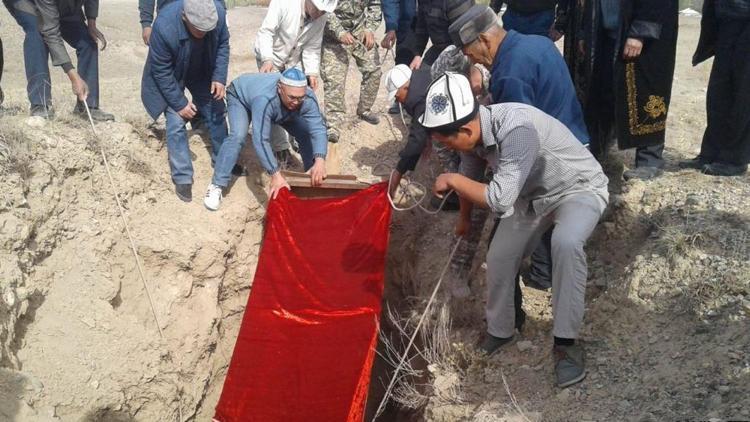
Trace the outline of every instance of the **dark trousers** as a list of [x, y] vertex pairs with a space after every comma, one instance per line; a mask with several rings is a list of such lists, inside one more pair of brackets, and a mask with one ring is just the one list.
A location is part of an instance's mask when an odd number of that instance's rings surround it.
[[[616, 42], [603, 27], [600, 31], [598, 43], [599, 47], [595, 61], [592, 79], [592, 85], [597, 88], [588, 104], [587, 119], [592, 138], [591, 143], [591, 151], [598, 161], [606, 160], [608, 148], [615, 136], [615, 120], [614, 57], [616, 50]], [[635, 163], [636, 167], [649, 167], [664, 168], [663, 154], [664, 142], [660, 144], [636, 148], [636, 156]]]
[[[24, 60], [27, 82], [27, 92], [30, 105], [47, 106], [51, 105], [51, 86], [49, 66], [49, 52], [39, 30], [38, 20], [35, 15], [16, 9], [17, 0], [10, 0], [5, 3], [10, 13], [25, 33], [23, 49], [24, 53]], [[60, 31], [64, 41], [76, 50], [78, 72], [89, 87], [88, 105], [93, 108], [99, 107], [98, 53], [97, 44], [91, 37], [82, 17], [65, 17], [60, 19]]]
[[707, 100], [707, 127], [704, 134], [700, 155], [708, 162], [720, 162], [735, 165], [747, 165], [750, 161], [750, 21], [720, 20], [718, 26], [716, 52], [708, 85]]
[[399, 21], [399, 28], [396, 34], [397, 40], [395, 52], [395, 64], [397, 65], [402, 64], [409, 65], [413, 59], [413, 55], [411, 49], [406, 45], [406, 41], [411, 31], [412, 31], [413, 17], [411, 19]]

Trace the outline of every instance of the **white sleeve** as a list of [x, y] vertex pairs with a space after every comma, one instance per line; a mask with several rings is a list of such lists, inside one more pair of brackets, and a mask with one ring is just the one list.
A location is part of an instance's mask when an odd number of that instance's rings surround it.
[[306, 75], [319, 75], [320, 71], [322, 40], [327, 19], [327, 14], [315, 20], [313, 29], [311, 27], [310, 37], [307, 43], [303, 46], [302, 57], [302, 63]]
[[282, 18], [282, 3], [286, 0], [271, 0], [268, 7], [268, 11], [260, 28], [256, 36], [255, 49], [256, 55], [259, 62], [272, 61], [274, 57], [274, 53], [273, 49], [274, 39]]

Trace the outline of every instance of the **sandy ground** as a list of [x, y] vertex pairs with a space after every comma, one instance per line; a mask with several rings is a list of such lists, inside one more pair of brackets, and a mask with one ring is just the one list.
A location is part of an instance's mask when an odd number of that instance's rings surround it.
[[[102, 140], [94, 141], [86, 126], [68, 114], [74, 103], [67, 80], [59, 69], [53, 69], [53, 95], [59, 118], [39, 127], [27, 119], [21, 31], [4, 11], [0, 15], [6, 62], [3, 88], [6, 93], [5, 115], [0, 120], [0, 141], [11, 146], [0, 153], [0, 253], [0, 421], [209, 421], [219, 396], [257, 260], [265, 201], [261, 173], [251, 152], [243, 156], [250, 175], [236, 180], [219, 213], [207, 213], [199, 199], [211, 176], [209, 156], [201, 136], [191, 135], [196, 180], [193, 203], [185, 206], [173, 196], [160, 125], [151, 127], [140, 102], [140, 77], [147, 50], [141, 41], [136, 6], [132, 1], [114, 0], [103, 3], [99, 25], [111, 43], [101, 57], [101, 107], [117, 115], [117, 123], [98, 125]], [[652, 183], [621, 183], [621, 171], [632, 162], [632, 153], [616, 154], [606, 167], [612, 179], [612, 208], [590, 242], [590, 286], [585, 338], [589, 354], [589, 378], [578, 386], [562, 391], [552, 387], [549, 294], [526, 289], [530, 322], [522, 343], [488, 360], [476, 357], [473, 345], [483, 330], [483, 257], [476, 258], [472, 301], [451, 305], [454, 326], [443, 357], [420, 379], [421, 409], [392, 411], [379, 420], [491, 421], [510, 420], [605, 420], [750, 419], [749, 282], [750, 185], [747, 178], [718, 179], [675, 169], [675, 160], [696, 154], [705, 122], [705, 90], [710, 64], [692, 68], [689, 59], [697, 41], [699, 21], [683, 18], [667, 142], [668, 172]], [[429, 217], [411, 211], [393, 216], [387, 299], [406, 317], [419, 311], [448, 254], [453, 215]], [[339, 149], [341, 172], [371, 179], [374, 166], [396, 164], [403, 124], [385, 118], [380, 125], [353, 124], [344, 134]], [[230, 77], [257, 70], [251, 48], [265, 9], [249, 7], [229, 11], [232, 45]], [[164, 338], [160, 338], [98, 154], [100, 144], [108, 155], [153, 296]], [[353, 112], [360, 78], [353, 70], [349, 79], [348, 102]], [[415, 177], [428, 185], [435, 166], [421, 164]], [[502, 375], [519, 406], [512, 406]], [[376, 107], [386, 108], [382, 89]], [[388, 372], [380, 361], [376, 374]]]

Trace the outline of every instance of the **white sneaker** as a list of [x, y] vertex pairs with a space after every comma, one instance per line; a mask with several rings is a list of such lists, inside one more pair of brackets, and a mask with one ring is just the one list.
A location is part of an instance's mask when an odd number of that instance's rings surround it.
[[207, 191], [204, 198], [204, 204], [207, 209], [214, 211], [218, 210], [220, 206], [221, 202], [223, 198], [222, 191], [222, 187], [213, 184], [209, 184]]

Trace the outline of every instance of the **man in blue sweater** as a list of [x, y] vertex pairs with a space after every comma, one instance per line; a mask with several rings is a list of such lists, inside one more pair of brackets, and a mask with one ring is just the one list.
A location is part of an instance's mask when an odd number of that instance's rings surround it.
[[524, 35], [514, 31], [506, 32], [501, 26], [495, 13], [486, 6], [476, 5], [454, 22], [449, 29], [453, 41], [473, 62], [483, 65], [491, 71], [490, 90], [493, 103], [516, 102], [534, 106], [562, 122], [576, 137], [583, 144], [589, 144], [589, 135], [584, 121], [582, 109], [566, 64], [560, 52], [550, 39], [531, 35]]
[[[178, 198], [186, 202], [192, 201], [193, 171], [185, 123], [194, 118], [199, 109], [206, 119], [212, 144], [212, 161], [226, 136], [225, 109], [224, 101], [229, 59], [229, 34], [226, 24], [226, 11], [218, 1], [196, 0], [176, 0], [163, 7], [154, 25], [150, 40], [150, 48], [142, 79], [142, 101], [149, 115], [156, 120], [163, 112], [166, 118], [168, 154], [172, 177]], [[191, 93], [192, 101], [185, 96], [185, 88]]]
[[304, 72], [296, 68], [291, 68], [282, 73], [244, 74], [232, 82], [227, 91], [227, 103], [230, 132], [218, 151], [213, 179], [207, 190], [204, 203], [207, 208], [214, 211], [219, 208], [222, 198], [222, 190], [228, 186], [231, 179], [231, 171], [245, 143], [249, 127], [252, 124], [252, 140], [254, 148], [263, 168], [271, 177], [269, 195], [275, 199], [280, 190], [290, 187], [282, 175], [271, 144], [271, 130], [273, 125], [279, 125], [297, 139], [305, 170], [310, 172], [313, 186], [320, 185], [326, 176], [325, 161], [327, 150], [327, 130], [315, 94], [309, 87]]

